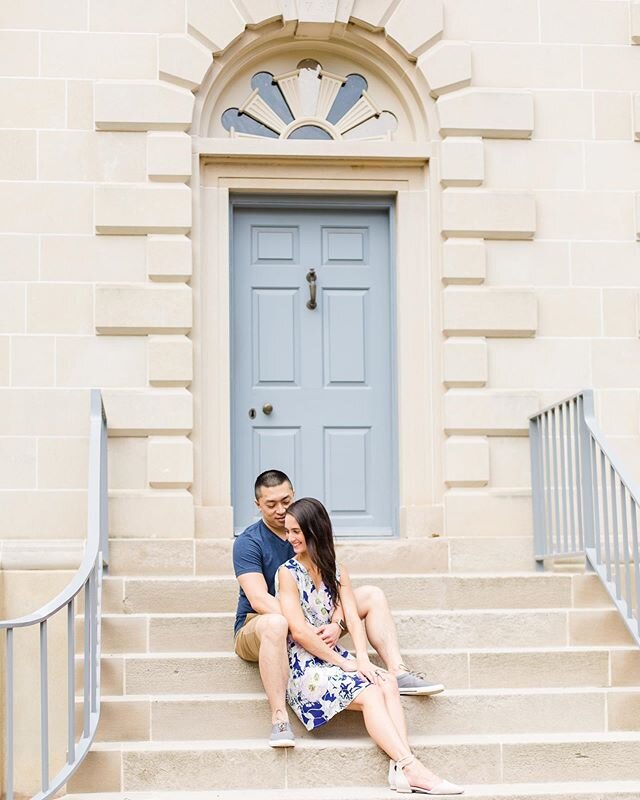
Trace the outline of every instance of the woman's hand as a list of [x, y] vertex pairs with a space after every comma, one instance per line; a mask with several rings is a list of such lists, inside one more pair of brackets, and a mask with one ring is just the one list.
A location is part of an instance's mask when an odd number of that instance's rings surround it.
[[341, 669], [345, 672], [357, 672], [358, 670], [357, 661], [352, 658], [343, 658], [340, 665]]
[[356, 662], [357, 671], [372, 684], [376, 684], [385, 671], [372, 663], [367, 656], [361, 656], [356, 658]]

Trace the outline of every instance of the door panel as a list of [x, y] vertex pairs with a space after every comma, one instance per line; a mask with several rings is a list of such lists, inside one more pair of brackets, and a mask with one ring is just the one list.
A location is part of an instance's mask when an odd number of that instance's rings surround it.
[[[298, 327], [297, 320], [297, 297], [299, 293], [297, 288], [289, 289], [253, 289], [253, 309], [251, 330], [253, 331], [253, 366], [254, 386], [275, 383], [299, 384], [297, 348], [299, 343], [296, 333]], [[277, 348], [273, 346], [274, 341], [278, 342]]]
[[325, 387], [340, 384], [362, 384], [366, 383], [365, 350], [366, 325], [365, 314], [366, 292], [359, 290], [325, 290], [323, 294], [323, 312]]
[[[256, 517], [251, 490], [257, 473], [270, 468], [281, 469], [291, 476], [297, 496], [316, 496], [328, 506], [337, 534], [390, 535], [395, 521], [392, 379], [391, 295], [389, 257], [389, 220], [387, 210], [312, 209], [299, 206], [288, 208], [236, 208], [233, 225], [232, 302], [232, 488], [236, 528], [241, 530]], [[312, 268], [317, 274], [317, 309], [307, 308], [310, 292], [307, 275]], [[271, 414], [262, 411], [266, 403], [273, 407]]]
[[368, 438], [371, 430], [367, 428], [325, 428], [325, 470], [326, 504], [332, 513], [366, 514], [369, 504], [367, 496], [367, 479], [371, 466], [368, 462]]
[[356, 229], [342, 228], [332, 228], [324, 227], [323, 235], [322, 264], [341, 263], [365, 263], [368, 246], [368, 232], [366, 228]]
[[255, 427], [253, 431], [253, 443], [252, 466], [255, 473], [254, 478], [263, 471], [272, 468], [274, 464], [280, 464], [278, 468], [290, 476], [292, 481], [296, 480], [298, 473], [298, 464], [300, 457], [300, 428], [263, 428]]
[[262, 228], [257, 226], [252, 226], [252, 264], [292, 262], [297, 261], [297, 257], [299, 242], [299, 232], [297, 228], [283, 227]]

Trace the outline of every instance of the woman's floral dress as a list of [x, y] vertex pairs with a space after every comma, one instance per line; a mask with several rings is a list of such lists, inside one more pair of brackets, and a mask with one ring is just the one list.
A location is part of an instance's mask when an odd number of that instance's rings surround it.
[[[354, 672], [347, 672], [309, 653], [289, 635], [287, 643], [290, 673], [287, 691], [287, 701], [307, 730], [312, 730], [326, 723], [337, 714], [346, 708], [369, 683]], [[301, 606], [306, 620], [316, 628], [329, 623], [334, 610], [334, 605], [324, 584], [317, 590], [307, 570], [293, 557], [279, 568], [291, 570], [298, 587]], [[345, 658], [354, 658], [337, 644], [333, 649]], [[276, 597], [279, 590], [278, 573], [275, 574]]]

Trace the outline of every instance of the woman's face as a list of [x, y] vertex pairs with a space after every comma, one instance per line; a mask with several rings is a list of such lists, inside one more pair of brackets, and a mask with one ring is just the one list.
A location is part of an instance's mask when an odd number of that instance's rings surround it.
[[295, 554], [299, 555], [306, 552], [306, 543], [304, 535], [296, 519], [291, 514], [286, 514], [284, 523], [287, 539], [292, 546]]

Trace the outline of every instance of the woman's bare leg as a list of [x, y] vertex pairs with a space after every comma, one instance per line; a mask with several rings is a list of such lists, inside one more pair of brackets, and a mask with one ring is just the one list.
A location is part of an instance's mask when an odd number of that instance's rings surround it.
[[[398, 761], [411, 754], [406, 732], [406, 724], [397, 689], [390, 681], [390, 676], [386, 676], [389, 683], [385, 689], [373, 685], [364, 690], [348, 707], [349, 710], [362, 710], [366, 729], [373, 740], [393, 761]], [[405, 767], [404, 772], [411, 785], [429, 790], [442, 781], [437, 775], [427, 769], [417, 758]], [[396, 721], [401, 729], [396, 727]]]
[[386, 707], [395, 727], [406, 746], [410, 750], [405, 716], [401, 701], [396, 678], [389, 673], [380, 675], [378, 685], [381, 689]]
[[409, 755], [411, 751], [405, 737], [397, 729], [387, 707], [382, 690], [377, 686], [371, 685], [359, 694], [348, 707], [349, 710], [357, 710], [362, 712], [366, 729], [373, 740], [391, 759], [397, 761]]

